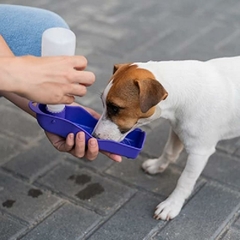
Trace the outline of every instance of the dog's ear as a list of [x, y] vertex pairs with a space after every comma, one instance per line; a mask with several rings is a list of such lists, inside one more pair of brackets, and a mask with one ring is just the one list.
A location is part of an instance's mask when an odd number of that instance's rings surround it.
[[135, 85], [139, 88], [139, 96], [140, 108], [143, 113], [145, 113], [151, 108], [156, 105], [162, 100], [166, 99], [166, 98], [168, 95], [167, 91], [164, 88], [157, 80], [153, 79], [146, 79], [142, 80], [134, 80]]
[[122, 64], [114, 64], [113, 70], [113, 74], [120, 68]]
[[131, 63], [125, 63], [121, 64], [115, 64], [113, 68], [113, 74], [119, 69], [124, 66], [127, 66]]

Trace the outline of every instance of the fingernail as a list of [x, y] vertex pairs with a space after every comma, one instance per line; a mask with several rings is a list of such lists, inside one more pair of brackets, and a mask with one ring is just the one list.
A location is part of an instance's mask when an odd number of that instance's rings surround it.
[[113, 155], [114, 161], [119, 162], [119, 163], [122, 162], [122, 157], [117, 155]]
[[74, 134], [72, 133], [70, 133], [69, 136], [70, 139], [73, 139], [74, 138]]
[[91, 139], [90, 138], [89, 143], [91, 147], [96, 147], [97, 145], [97, 141], [95, 139]]
[[85, 141], [85, 139], [84, 132], [79, 132], [78, 135], [78, 139], [81, 141]]
[[122, 162], [122, 158], [120, 156], [115, 160], [118, 162]]

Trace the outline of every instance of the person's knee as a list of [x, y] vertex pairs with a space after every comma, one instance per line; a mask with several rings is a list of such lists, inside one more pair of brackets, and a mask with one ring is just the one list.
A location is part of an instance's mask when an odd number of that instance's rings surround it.
[[44, 24], [44, 26], [46, 29], [52, 27], [58, 27], [69, 28], [68, 24], [67, 24], [63, 18], [56, 13], [53, 12], [48, 10], [42, 9], [38, 9], [39, 13], [40, 22], [41, 20]]
[[64, 19], [57, 14], [48, 10], [37, 8], [22, 6], [2, 4], [0, 8], [0, 33], [4, 38], [15, 55], [21, 56], [22, 55], [29, 55], [41, 56], [41, 38], [43, 33], [46, 29], [54, 27], [58, 27], [69, 28], [68, 24], [64, 20]]

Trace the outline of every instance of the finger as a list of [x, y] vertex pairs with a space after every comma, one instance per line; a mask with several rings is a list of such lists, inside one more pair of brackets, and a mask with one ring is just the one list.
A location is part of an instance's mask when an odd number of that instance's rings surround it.
[[63, 87], [63, 91], [65, 95], [64, 98], [67, 100], [71, 100], [70, 98], [68, 99], [68, 97], [75, 96], [83, 96], [87, 93], [87, 89], [86, 86], [77, 84], [73, 83], [75, 84], [67, 85], [67, 84]]
[[64, 104], [70, 104], [74, 102], [75, 101], [75, 97], [70, 95], [64, 95], [61, 101], [57, 103]]
[[70, 95], [69, 96], [66, 92], [65, 95], [61, 96], [61, 99], [60, 97], [56, 97], [52, 96], [50, 97], [46, 96], [45, 98], [41, 97], [42, 98], [35, 98], [29, 97], [27, 98], [33, 100], [31, 101], [41, 102], [43, 104], [70, 104], [74, 102], [75, 98], [74, 96]]
[[85, 154], [85, 136], [84, 132], [80, 132], [78, 133], [77, 133], [75, 141], [75, 145], [74, 154], [75, 156], [80, 158], [84, 156]]
[[87, 60], [84, 56], [80, 56], [74, 55], [76, 56], [60, 56], [58, 57], [60, 61], [64, 61], [62, 62], [65, 66], [67, 62], [67, 65], [72, 67], [73, 69], [80, 70], [84, 70], [87, 66]]
[[71, 151], [74, 146], [75, 142], [74, 141], [74, 135], [73, 133], [69, 133], [67, 137], [64, 145], [64, 149], [62, 149], [62, 151], [66, 151], [67, 152]]
[[88, 145], [88, 149], [85, 156], [88, 160], [93, 160], [97, 157], [99, 150], [98, 144], [96, 139], [95, 138], [91, 138], [90, 140], [89, 138]]
[[71, 62], [74, 69], [79, 70], [84, 70], [87, 66], [87, 60], [84, 56], [80, 56], [74, 55], [76, 56], [72, 56], [68, 58], [71, 59]]
[[74, 83], [78, 83], [82, 85], [88, 86], [92, 85], [95, 81], [95, 77], [94, 73], [93, 73], [89, 71], [74, 71], [70, 77], [71, 78], [70, 81]]
[[122, 157], [118, 155], [103, 151], [101, 151], [102, 153], [111, 159], [116, 162], [122, 162]]

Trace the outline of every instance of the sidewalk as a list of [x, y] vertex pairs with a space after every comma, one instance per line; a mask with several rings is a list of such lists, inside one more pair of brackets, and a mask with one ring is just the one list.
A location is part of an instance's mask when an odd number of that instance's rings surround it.
[[[105, 240], [240, 240], [240, 138], [219, 143], [216, 153], [212, 156], [198, 182], [194, 192], [177, 218], [169, 222], [157, 221], [152, 218], [155, 206], [168, 196], [174, 188], [185, 163], [185, 154], [183, 153], [177, 163], [170, 166], [164, 173], [153, 176], [145, 174], [141, 169], [142, 162], [148, 158], [158, 156], [163, 149], [168, 133], [169, 126], [165, 121], [157, 122], [144, 128], [147, 133], [147, 139], [143, 150], [136, 160], [124, 159], [122, 163], [114, 163], [102, 154], [93, 162], [74, 158], [67, 154], [57, 152], [48, 141], [36, 121], [19, 110], [4, 99], [0, 99], [0, 126], [0, 240], [10, 239], [37, 240], [72, 240], [76, 239]], [[101, 112], [103, 107], [99, 96], [111, 75], [113, 64], [134, 61], [192, 59], [206, 60], [216, 57], [240, 55], [240, 2], [236, 0], [204, 0], [200, 1], [182, 0], [147, 0], [70, 0], [66, 1], [48, 0], [37, 1], [17, 0], [0, 0], [0, 3], [21, 4], [49, 9], [61, 15], [68, 23], [77, 36], [77, 54], [85, 55], [88, 60], [88, 69], [96, 73], [96, 83], [89, 88], [86, 97], [79, 99], [80, 103]]]

